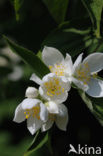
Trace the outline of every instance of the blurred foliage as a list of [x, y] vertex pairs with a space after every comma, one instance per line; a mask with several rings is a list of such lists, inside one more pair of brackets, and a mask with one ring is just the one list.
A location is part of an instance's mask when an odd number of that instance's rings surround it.
[[21, 6], [22, 8], [23, 0], [14, 0], [13, 4], [14, 2], [14, 6], [16, 14], [16, 20], [19, 20], [20, 16], [19, 18], [19, 13]]
[[[23, 99], [25, 95], [25, 89], [29, 86], [35, 86], [34, 83], [29, 81], [32, 72], [35, 71], [41, 78], [48, 70], [39, 58], [41, 58], [41, 51], [44, 45], [55, 47], [61, 51], [63, 55], [67, 52], [75, 59], [79, 53], [84, 52], [85, 56], [91, 53], [98, 51], [103, 52], [103, 20], [103, 16], [102, 12], [103, 8], [103, 0], [51, 0], [25, 0], [0, 0], [0, 57], [4, 60], [1, 65], [0, 66], [0, 123], [0, 156], [23, 156], [26, 150], [33, 139], [33, 136], [30, 135], [26, 128], [26, 124], [25, 122], [19, 125], [12, 121], [14, 113], [16, 107]], [[103, 99], [98, 99], [91, 98], [84, 93], [79, 91], [80, 96], [82, 97], [83, 101], [78, 97], [76, 89], [72, 89], [72, 95], [70, 92], [69, 98], [65, 104], [66, 104], [69, 109], [70, 120], [67, 132], [61, 132], [54, 126], [52, 130], [52, 140], [53, 154], [54, 156], [67, 155], [69, 146], [69, 143], [73, 143], [73, 145], [77, 145], [79, 143], [98, 145], [102, 143], [103, 137], [103, 129], [96, 120], [96, 117], [103, 126]], [[18, 54], [29, 64], [33, 67], [33, 70], [28, 66], [21, 61], [16, 63], [7, 56], [1, 52], [3, 48], [8, 47], [5, 41], [2, 37], [3, 34], [12, 40], [6, 39], [9, 44], [13, 50]], [[41, 149], [40, 147], [37, 151], [33, 150], [32, 156], [51, 155], [48, 149], [47, 142], [44, 146], [45, 141]], [[15, 66], [19, 66], [23, 72], [21, 77], [16, 81], [9, 79], [9, 74], [13, 73]], [[38, 147], [34, 140], [34, 147]], [[83, 104], [85, 103], [89, 107], [88, 108]], [[39, 59], [35, 54], [39, 53], [38, 54]], [[19, 44], [27, 49], [22, 48]], [[88, 109], [93, 113], [89, 113]], [[11, 40], [15, 41], [12, 44]], [[39, 61], [39, 67], [37, 66]]]
[[47, 7], [53, 17], [56, 21], [58, 23], [60, 23], [64, 21], [65, 19], [66, 14], [68, 6], [68, 4], [69, 0], [64, 0], [66, 1], [61, 0], [57, 1], [59, 0], [51, 0], [53, 1], [47, 0], [43, 0], [44, 3]]
[[95, 0], [91, 1], [93, 0], [89, 1], [90, 0], [82, 0], [82, 1], [84, 5], [87, 9], [89, 14], [94, 27], [95, 30], [96, 28], [95, 32], [96, 31], [95, 33], [97, 37], [100, 37], [100, 25], [101, 17], [103, 6], [103, 0], [97, 0], [99, 1]]
[[37, 76], [41, 78], [48, 73], [49, 73], [49, 70], [46, 66], [33, 52], [23, 48], [17, 45], [4, 36], [4, 40], [5, 39], [12, 50], [13, 51], [19, 55], [20, 57], [21, 55], [21, 57], [24, 61], [28, 63], [28, 66], [29, 64], [32, 69], [33, 67], [34, 72]]

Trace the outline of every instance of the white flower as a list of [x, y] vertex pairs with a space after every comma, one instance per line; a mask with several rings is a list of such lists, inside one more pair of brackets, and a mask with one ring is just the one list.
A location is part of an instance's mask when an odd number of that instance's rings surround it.
[[42, 131], [45, 131], [51, 128], [54, 122], [55, 122], [58, 128], [64, 131], [66, 131], [66, 129], [68, 122], [68, 111], [65, 105], [63, 104], [57, 104], [53, 102], [47, 102], [47, 104], [46, 105], [49, 112], [48, 118], [47, 122], [42, 125]]
[[70, 55], [68, 54], [66, 54], [66, 56], [65, 60], [63, 56], [57, 49], [49, 47], [44, 47], [42, 54], [42, 58], [44, 62], [49, 68], [52, 73], [54, 73], [59, 76], [65, 76], [69, 81], [74, 83], [77, 87], [83, 90], [89, 95], [93, 97], [103, 97], [103, 81], [99, 79], [95, 76], [95, 74], [103, 69], [103, 54], [98, 52], [99, 53], [96, 53], [92, 54], [85, 58], [83, 62], [82, 61], [82, 55], [84, 54], [80, 54], [74, 64], [73, 63]]
[[29, 98], [36, 98], [39, 94], [38, 90], [34, 87], [28, 87], [26, 90], [25, 96]]
[[69, 77], [72, 71], [71, 68], [72, 70], [71, 66], [72, 68], [72, 63], [71, 56], [68, 54], [66, 54], [66, 58], [64, 60], [64, 57], [56, 48], [48, 47], [45, 46], [42, 53], [42, 58], [43, 62], [47, 65], [52, 73], [54, 73], [58, 76], [64, 76]]
[[103, 81], [97, 78], [96, 74], [103, 69], [103, 53], [98, 53], [100, 52], [91, 54], [83, 60], [83, 63], [82, 60], [82, 55], [84, 54], [80, 54], [72, 67], [72, 72], [73, 70], [72, 77], [72, 83], [73, 81], [75, 85], [83, 90], [89, 95], [93, 97], [103, 97]]
[[21, 104], [18, 105], [15, 111], [15, 115], [13, 121], [18, 122], [16, 123], [20, 123], [23, 122], [26, 118], [27, 120], [27, 127], [31, 134], [33, 135], [37, 130], [41, 128], [42, 124], [47, 121], [48, 117], [48, 112], [46, 107], [45, 106], [42, 102], [43, 101], [41, 101], [37, 99], [35, 99], [27, 98], [23, 100]]
[[40, 85], [39, 90], [40, 95], [46, 100], [49, 101], [55, 101], [56, 103], [60, 103], [64, 102], [67, 98], [68, 96], [68, 92], [70, 89], [70, 84], [68, 80], [63, 76], [57, 76], [56, 74], [52, 73], [50, 73], [43, 77], [43, 79], [41, 80], [34, 74], [32, 75], [30, 79], [39, 84]]

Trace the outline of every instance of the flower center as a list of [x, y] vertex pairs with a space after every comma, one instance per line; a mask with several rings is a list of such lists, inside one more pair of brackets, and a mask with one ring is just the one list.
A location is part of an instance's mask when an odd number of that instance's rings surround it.
[[51, 79], [47, 82], [44, 83], [45, 89], [46, 87], [46, 92], [48, 96], [60, 95], [60, 94], [64, 93], [64, 88], [61, 87], [60, 83], [58, 78], [53, 78]]
[[57, 65], [59, 64], [55, 64], [54, 66], [49, 66], [49, 68], [51, 72], [56, 74], [58, 76], [64, 76], [65, 74], [65, 66], [61, 63], [62, 64]]
[[40, 119], [40, 114], [39, 116], [40, 111], [40, 107], [38, 106], [36, 106], [31, 109], [26, 109], [25, 113], [24, 111], [25, 117], [27, 120], [30, 116], [35, 117], [38, 119]]
[[80, 67], [76, 72], [76, 77], [81, 81], [85, 84], [83, 85], [87, 85], [90, 80], [91, 76], [90, 73], [90, 69], [88, 63], [86, 63], [81, 66]]

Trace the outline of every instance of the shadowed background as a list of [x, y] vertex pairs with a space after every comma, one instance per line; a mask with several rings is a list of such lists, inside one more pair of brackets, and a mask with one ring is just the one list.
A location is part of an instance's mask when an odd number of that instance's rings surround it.
[[[24, 99], [25, 93], [25, 89], [29, 86], [37, 86], [29, 80], [30, 75], [31, 77], [32, 70], [20, 60], [15, 63], [14, 58], [10, 58], [2, 52], [10, 50], [6, 48], [7, 46], [1, 35], [6, 35], [17, 43], [31, 50], [36, 54], [44, 45], [53, 46], [59, 49], [65, 55], [66, 52], [72, 53], [74, 55], [76, 51], [78, 54], [84, 51], [84, 55], [86, 55], [88, 50], [90, 53], [98, 49], [97, 41], [101, 44], [102, 40], [97, 39], [91, 34], [92, 30], [88, 31], [88, 42], [85, 42], [85, 36], [79, 35], [69, 31], [65, 35], [65, 31], [61, 32], [57, 30], [58, 23], [54, 20], [46, 6], [41, 0], [32, 0], [23, 2], [19, 16], [17, 13], [17, 21], [13, 4], [13, 0], [0, 0], [0, 58], [1, 56], [0, 63], [1, 63], [0, 68], [0, 156], [23, 156], [23, 154], [26, 150], [32, 140], [33, 140], [34, 136], [31, 136], [26, 127], [26, 122], [19, 124], [12, 122], [13, 118], [15, 109], [18, 104]], [[54, 156], [64, 156], [68, 155], [69, 144], [73, 144], [76, 148], [78, 144], [93, 146], [102, 146], [103, 140], [103, 128], [98, 121], [92, 114], [82, 100], [76, 90], [72, 89], [69, 94], [68, 100], [65, 103], [68, 108], [69, 116], [69, 120], [67, 132], [63, 132], [57, 129], [55, 125], [52, 130], [52, 145], [54, 153]], [[67, 10], [65, 20], [72, 21], [68, 26], [68, 28], [73, 25], [76, 28], [81, 28], [83, 30], [91, 25], [91, 21], [88, 17], [87, 12], [81, 1], [82, 0], [70, 0], [67, 6]], [[18, 79], [14, 78], [10, 78], [9, 74], [14, 71], [14, 66], [20, 68], [17, 70], [16, 77], [21, 71], [21, 75]], [[42, 156], [46, 146], [44, 148], [31, 155], [38, 156]], [[9, 62], [6, 64], [1, 61], [5, 58]], [[102, 45], [99, 45], [100, 50], [102, 50]], [[65, 24], [62, 29], [65, 30]], [[72, 20], [76, 19], [76, 23]], [[44, 155], [49, 155], [47, 151], [47, 153]], [[89, 34], [91, 36], [89, 39]]]

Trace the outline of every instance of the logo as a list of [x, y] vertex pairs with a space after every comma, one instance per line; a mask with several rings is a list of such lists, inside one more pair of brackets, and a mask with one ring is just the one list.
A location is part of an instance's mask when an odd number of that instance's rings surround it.
[[75, 149], [75, 148], [72, 144], [68, 145], [70, 146], [70, 148], [68, 152], [68, 154], [73, 153], [77, 154], [77, 155], [81, 154], [84, 155], [85, 154], [92, 155], [90, 154], [95, 155], [96, 154], [97, 155], [101, 155], [102, 153], [102, 148], [100, 147], [88, 147], [87, 145], [81, 146], [79, 143], [77, 149]]

